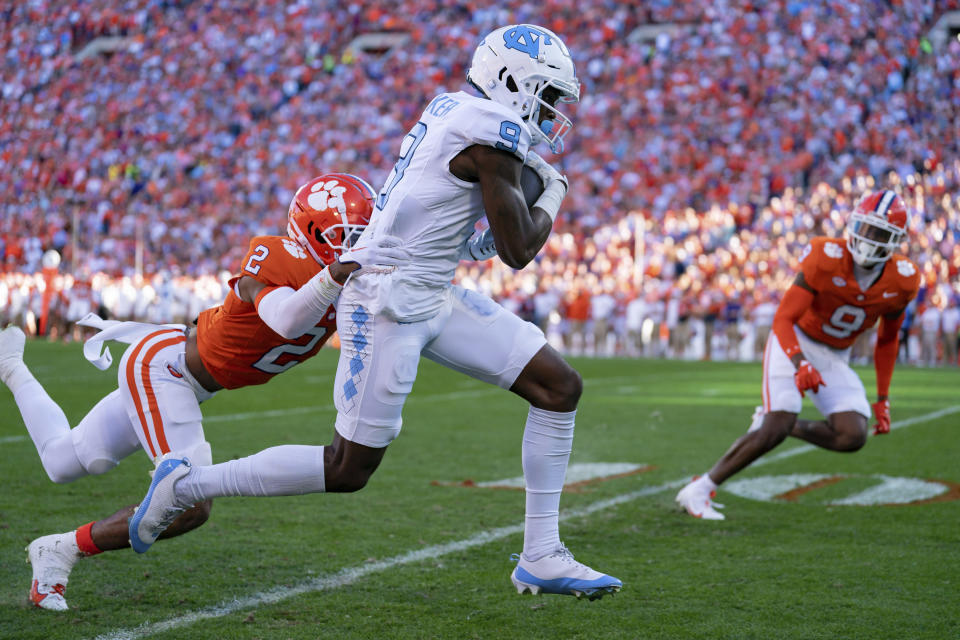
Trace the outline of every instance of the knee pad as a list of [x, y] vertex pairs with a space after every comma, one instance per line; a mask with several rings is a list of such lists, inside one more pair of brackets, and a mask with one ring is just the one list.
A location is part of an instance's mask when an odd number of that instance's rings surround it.
[[192, 465], [203, 466], [208, 466], [212, 464], [212, 453], [210, 444], [206, 440], [193, 446], [186, 450], [175, 452], [179, 455], [182, 455], [188, 459]]
[[54, 439], [45, 444], [40, 454], [41, 459], [44, 469], [51, 480], [58, 484], [68, 483], [91, 473], [80, 460], [75, 450], [74, 442], [68, 433]]
[[82, 437], [83, 433], [80, 429], [72, 429], [71, 434], [74, 451], [80, 463], [87, 472], [92, 475], [99, 475], [109, 471], [118, 465], [120, 459], [104, 445], [102, 440]]

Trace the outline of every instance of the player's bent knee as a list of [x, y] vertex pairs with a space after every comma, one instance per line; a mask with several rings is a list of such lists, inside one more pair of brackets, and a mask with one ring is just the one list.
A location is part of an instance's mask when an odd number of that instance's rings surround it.
[[66, 470], [54, 465], [48, 465], [44, 464], [44, 469], [51, 481], [57, 484], [65, 484], [70, 483], [88, 474], [82, 473], [78, 474], [69, 470]]
[[563, 381], [560, 386], [560, 391], [564, 400], [576, 406], [578, 403], [583, 391], [583, 382], [582, 377], [579, 372], [568, 365], [568, 371], [563, 377]]
[[781, 411], [772, 411], [767, 414], [760, 428], [755, 433], [755, 437], [763, 439], [765, 448], [768, 450], [773, 448], [778, 445], [786, 439], [795, 425], [797, 418], [797, 414], [791, 412]]
[[81, 461], [88, 474], [93, 475], [101, 475], [113, 469], [118, 465], [118, 461], [107, 457], [100, 458], [95, 458]]
[[326, 492], [333, 493], [350, 493], [358, 491], [364, 488], [369, 480], [370, 474], [353, 473], [343, 475], [339, 474], [331, 478], [327, 478], [325, 483], [326, 487]]
[[837, 450], [845, 452], [854, 452], [859, 450], [867, 443], [867, 432], [865, 428], [861, 431], [854, 431], [852, 430], [843, 432], [839, 435], [837, 445]]
[[577, 371], [571, 369], [568, 375], [558, 377], [531, 393], [528, 399], [533, 406], [545, 410], [559, 412], [570, 412], [576, 409], [582, 393], [582, 379]]
[[45, 471], [52, 482], [59, 484], [63, 484], [72, 482], [91, 473], [83, 462], [78, 456], [74, 448], [72, 439], [68, 436], [54, 439], [46, 443], [41, 454], [41, 461]]
[[846, 452], [856, 452], [866, 444], [868, 437], [868, 426], [866, 417], [854, 412], [845, 412], [838, 414], [831, 415], [829, 419], [830, 424], [836, 434], [835, 450]]

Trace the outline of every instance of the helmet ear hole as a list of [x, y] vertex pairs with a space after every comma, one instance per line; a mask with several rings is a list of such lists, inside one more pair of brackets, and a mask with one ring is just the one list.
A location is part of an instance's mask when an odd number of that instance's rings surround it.
[[512, 75], [508, 75], [506, 81], [506, 86], [508, 90], [514, 93], [518, 92], [518, 87]]

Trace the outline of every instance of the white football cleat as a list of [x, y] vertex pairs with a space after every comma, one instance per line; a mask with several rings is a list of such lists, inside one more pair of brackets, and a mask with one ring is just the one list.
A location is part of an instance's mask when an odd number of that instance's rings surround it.
[[713, 502], [714, 492], [702, 483], [698, 481], [700, 476], [697, 476], [678, 493], [675, 500], [679, 506], [695, 517], [707, 520], [724, 520], [725, 516], [715, 509], [723, 506]]
[[762, 426], [764, 418], [766, 414], [764, 411], [763, 406], [757, 406], [752, 416], [751, 422], [748, 428], [747, 433], [751, 433], [757, 430]]
[[0, 332], [0, 381], [7, 385], [10, 376], [16, 368], [24, 364], [23, 357], [25, 345], [25, 334], [18, 326], [10, 326]]
[[175, 458], [171, 452], [161, 457], [154, 471], [152, 481], [145, 498], [135, 510], [129, 522], [128, 529], [131, 546], [138, 553], [145, 553], [157, 539], [189, 505], [185, 506], [177, 503], [174, 490], [174, 484], [191, 470], [191, 464], [187, 458]]
[[65, 597], [65, 590], [69, 575], [74, 565], [83, 555], [76, 546], [75, 532], [47, 535], [34, 540], [26, 548], [28, 560], [32, 567], [32, 583], [29, 598], [36, 607], [56, 611], [64, 611], [68, 609]]
[[521, 554], [517, 555], [518, 563], [510, 578], [520, 594], [528, 593], [537, 594], [543, 593], [567, 595], [572, 595], [578, 598], [585, 596], [590, 600], [600, 599], [607, 594], [614, 594], [622, 588], [622, 582], [617, 578], [598, 572], [575, 560], [572, 554], [562, 544], [556, 551], [543, 557], [536, 561], [529, 561]]

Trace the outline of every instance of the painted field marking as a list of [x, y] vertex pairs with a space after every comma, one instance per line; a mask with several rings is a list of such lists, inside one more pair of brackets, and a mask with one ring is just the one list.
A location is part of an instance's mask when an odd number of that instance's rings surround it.
[[[586, 485], [648, 472], [654, 470], [655, 466], [643, 464], [625, 463], [572, 463], [567, 467], [563, 491], [567, 493], [581, 493]], [[477, 482], [470, 479], [459, 481], [431, 481], [431, 485], [435, 486], [456, 487], [476, 489], [513, 490], [521, 491], [525, 489], [525, 482], [523, 476], [498, 480]]]
[[[250, 595], [225, 601], [220, 604], [154, 623], [146, 622], [131, 629], [121, 629], [97, 636], [94, 640], [131, 640], [186, 626], [202, 620], [222, 617], [247, 608], [274, 604], [295, 596], [334, 589], [351, 584], [368, 575], [425, 560], [431, 560], [453, 553], [481, 546], [522, 532], [524, 525], [518, 524], [480, 532], [464, 540], [430, 546], [401, 554], [383, 560], [343, 569], [335, 573], [311, 579], [289, 587], [278, 587]], [[644, 497], [655, 495], [665, 491], [682, 487], [689, 481], [689, 475], [680, 479], [601, 500], [582, 508], [562, 511], [559, 518], [561, 522], [582, 517]], [[894, 423], [891, 428], [900, 428], [924, 422], [955, 413], [960, 411], [960, 404], [940, 410]], [[790, 456], [811, 451], [817, 447], [804, 446], [789, 450]]]
[[865, 478], [876, 482], [864, 490], [856, 490], [845, 497], [826, 501], [819, 504], [865, 506], [914, 504], [955, 499], [960, 495], [960, 484], [944, 481], [902, 477], [892, 477], [885, 474], [862, 475], [858, 474], [788, 474], [771, 476], [757, 476], [734, 480], [723, 485], [726, 492], [744, 498], [766, 502], [779, 501], [795, 501], [799, 496], [810, 494], [824, 487], [837, 485], [850, 478]]

